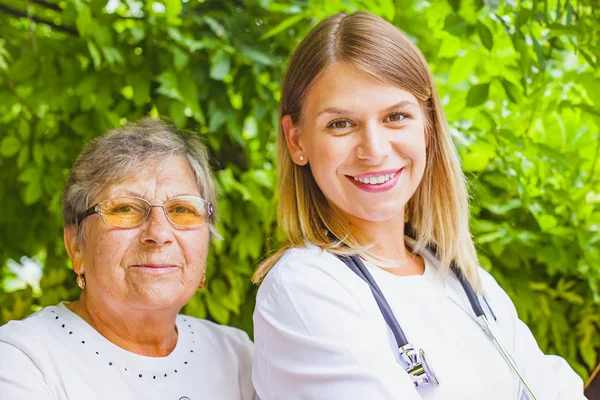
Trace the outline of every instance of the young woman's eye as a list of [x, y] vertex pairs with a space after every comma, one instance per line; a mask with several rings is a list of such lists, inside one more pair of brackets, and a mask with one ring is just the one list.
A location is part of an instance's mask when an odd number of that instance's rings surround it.
[[393, 113], [387, 116], [385, 120], [385, 122], [399, 122], [403, 120], [408, 117], [409, 117], [409, 115], [405, 113], [397, 112], [398, 113]]
[[350, 127], [351, 125], [351, 123], [347, 120], [337, 120], [332, 122], [326, 127], [330, 128], [335, 129], [345, 129]]

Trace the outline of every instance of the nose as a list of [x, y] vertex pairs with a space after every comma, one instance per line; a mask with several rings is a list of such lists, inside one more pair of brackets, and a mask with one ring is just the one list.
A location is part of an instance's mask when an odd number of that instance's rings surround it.
[[142, 224], [141, 229], [140, 241], [146, 245], [161, 246], [174, 242], [173, 231], [173, 227], [168, 220], [162, 208], [160, 207], [152, 207], [146, 221]]
[[379, 127], [374, 124], [368, 124], [360, 131], [360, 140], [356, 148], [356, 155], [358, 159], [373, 165], [377, 165], [382, 163], [388, 155], [390, 151], [390, 146], [389, 139], [384, 131], [384, 128]]

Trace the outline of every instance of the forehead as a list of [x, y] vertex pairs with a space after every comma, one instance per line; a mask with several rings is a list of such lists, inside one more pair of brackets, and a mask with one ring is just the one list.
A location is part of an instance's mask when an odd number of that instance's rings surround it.
[[313, 116], [323, 109], [330, 107], [334, 107], [354, 112], [369, 111], [377, 111], [403, 101], [407, 101], [419, 105], [418, 100], [413, 94], [393, 84], [384, 82], [359, 69], [349, 62], [339, 62], [326, 70], [317, 79], [309, 91], [303, 107], [306, 113]]
[[183, 156], [179, 155], [175, 155], [167, 158], [154, 160], [136, 165], [134, 165], [122, 179], [109, 185], [102, 191], [98, 197], [103, 199], [121, 195], [136, 196], [152, 199], [156, 197], [172, 197], [182, 195], [200, 195], [195, 175], [187, 159]]

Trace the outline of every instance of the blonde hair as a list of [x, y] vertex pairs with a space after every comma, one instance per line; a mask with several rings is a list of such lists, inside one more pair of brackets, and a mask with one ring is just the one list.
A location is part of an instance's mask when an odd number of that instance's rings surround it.
[[[425, 132], [428, 141], [426, 165], [422, 181], [408, 203], [407, 216], [417, 244], [412, 248], [413, 254], [424, 248], [434, 248], [443, 270], [448, 269], [452, 261], [456, 263], [474, 287], [479, 288], [478, 263], [475, 249], [469, 229], [468, 194], [458, 155], [448, 132], [447, 125], [431, 73], [424, 57], [418, 49], [401, 31], [380, 17], [364, 12], [358, 12], [351, 14], [336, 14], [320, 22], [302, 41], [292, 55], [282, 88], [280, 118], [289, 114], [296, 125], [302, 117], [302, 106], [310, 88], [324, 70], [341, 61], [348, 62], [379, 80], [399, 87], [411, 93], [418, 99], [426, 119]], [[259, 282], [275, 264], [287, 249], [304, 245], [308, 241], [334, 254], [364, 254], [365, 244], [359, 242], [351, 235], [338, 210], [329, 203], [317, 185], [308, 166], [298, 166], [291, 160], [281, 126], [278, 137], [279, 219], [286, 240], [282, 248], [262, 262], [253, 276], [253, 282]]]

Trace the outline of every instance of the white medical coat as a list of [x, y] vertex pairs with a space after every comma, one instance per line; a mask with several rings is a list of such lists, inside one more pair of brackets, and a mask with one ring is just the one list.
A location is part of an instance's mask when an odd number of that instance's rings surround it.
[[[416, 389], [398, 359], [398, 352], [393, 336], [380, 311], [368, 285], [335, 256], [312, 245], [289, 250], [269, 273], [259, 289], [254, 316], [256, 353], [253, 368], [253, 380], [256, 391], [262, 400], [284, 399], [289, 400], [337, 399], [344, 400], [468, 400], [518, 400], [521, 394], [520, 383], [499, 354], [492, 342], [476, 322], [471, 306], [457, 278], [452, 273], [438, 274], [439, 263], [427, 252], [421, 253], [427, 263], [424, 276], [399, 277], [364, 262], [380, 287], [410, 343], [424, 349], [440, 382], [440, 386]], [[529, 329], [518, 317], [511, 300], [489, 273], [480, 269], [483, 294], [497, 318], [492, 324], [516, 362], [538, 400], [584, 400], [582, 381], [562, 358], [542, 353]]]

